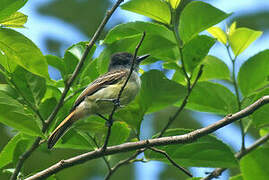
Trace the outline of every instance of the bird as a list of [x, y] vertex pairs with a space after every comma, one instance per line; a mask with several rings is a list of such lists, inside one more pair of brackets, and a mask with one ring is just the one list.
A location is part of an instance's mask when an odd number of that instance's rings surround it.
[[120, 91], [129, 75], [131, 68], [133, 62], [133, 70], [129, 80], [124, 88], [121, 96], [119, 100], [120, 106], [124, 106], [123, 107], [132, 101], [138, 93], [141, 87], [141, 82], [140, 77], [138, 72], [139, 68], [139, 64], [145, 59], [150, 56], [149, 54], [138, 56], [134, 60], [134, 56], [130, 53], [126, 52], [119, 52], [112, 55], [110, 59], [110, 63], [108, 68], [108, 72], [100, 76], [86, 87], [78, 97], [70, 111], [69, 115], [58, 125], [49, 137], [47, 143], [48, 149], [51, 149], [64, 134], [72, 125], [75, 122], [91, 115], [97, 115], [101, 116], [105, 114], [111, 113], [114, 106], [114, 102], [118, 97], [119, 91]]

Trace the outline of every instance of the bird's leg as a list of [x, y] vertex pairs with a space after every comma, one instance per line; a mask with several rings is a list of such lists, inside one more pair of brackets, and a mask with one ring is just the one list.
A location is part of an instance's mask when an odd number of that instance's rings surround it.
[[97, 100], [96, 101], [96, 102], [100, 101], [104, 101], [111, 102], [115, 105], [121, 108], [125, 107], [124, 106], [120, 104], [120, 100], [118, 99], [99, 99]]

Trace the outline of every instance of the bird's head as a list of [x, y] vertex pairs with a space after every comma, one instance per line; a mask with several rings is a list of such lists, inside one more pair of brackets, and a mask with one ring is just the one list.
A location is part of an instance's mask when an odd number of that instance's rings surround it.
[[[119, 52], [121, 53], [116, 53], [111, 56], [110, 64], [109, 66], [109, 70], [115, 69], [126, 68], [131, 68], [132, 63], [133, 59], [133, 55], [131, 53], [123, 52]], [[142, 61], [151, 55], [147, 54], [146, 55], [138, 56], [137, 56], [134, 62], [134, 70], [138, 70], [139, 65], [141, 61]]]

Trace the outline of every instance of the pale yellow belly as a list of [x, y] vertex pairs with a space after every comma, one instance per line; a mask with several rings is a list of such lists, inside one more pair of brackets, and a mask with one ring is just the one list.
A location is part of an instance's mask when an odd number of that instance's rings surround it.
[[[108, 100], [110, 100], [117, 99], [119, 92], [122, 87], [125, 80], [120, 83], [115, 85], [109, 85], [90, 96], [87, 97], [84, 102], [81, 103], [78, 108], [79, 109], [83, 110], [86, 116], [88, 115], [95, 114], [108, 114], [112, 111], [114, 104], [113, 102]], [[125, 87], [120, 99], [120, 106], [124, 106], [131, 102], [135, 97], [138, 93], [140, 89], [140, 80], [139, 76], [137, 80], [136, 76], [137, 74], [134, 75], [133, 74]]]

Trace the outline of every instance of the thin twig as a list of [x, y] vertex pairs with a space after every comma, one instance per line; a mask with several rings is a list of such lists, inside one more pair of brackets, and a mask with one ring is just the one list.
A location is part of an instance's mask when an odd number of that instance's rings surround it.
[[139, 42], [137, 46], [136, 47], [132, 61], [132, 63], [127, 78], [124, 83], [120, 90], [116, 100], [118, 103], [114, 103], [114, 105], [112, 111], [109, 116], [108, 130], [106, 136], [102, 149], [104, 152], [106, 148], [108, 143], [111, 132], [112, 124], [113, 120], [113, 116], [118, 107], [119, 107], [120, 103], [120, 98], [131, 76], [134, 69], [135, 59], [136, 61], [138, 51], [140, 47], [141, 46], [146, 34], [144, 31]]
[[[235, 156], [237, 159], [241, 159], [241, 158], [249, 153], [255, 149], [269, 140], [269, 134], [268, 134], [264, 136], [255, 141], [251, 146], [245, 149], [245, 151], [239, 151], [239, 152], [235, 154]], [[219, 177], [227, 168], [217, 168], [206, 177], [201, 179], [202, 180], [211, 180], [211, 179]]]
[[[233, 59], [228, 45], [226, 47], [227, 52], [232, 63], [232, 82], [235, 90], [237, 101], [238, 107], [237, 111], [240, 111], [242, 107], [241, 108], [241, 103], [240, 98], [238, 85], [236, 80], [235, 71], [235, 64], [237, 56], [236, 55]], [[241, 151], [244, 151], [245, 149], [245, 137], [244, 126], [242, 120], [239, 121], [239, 122], [241, 133]]]
[[189, 92], [188, 90], [187, 94], [183, 100], [180, 106], [176, 112], [172, 117], [170, 117], [166, 125], [162, 130], [160, 133], [161, 134], [157, 137], [162, 137], [165, 132], [169, 127], [175, 120], [183, 110], [187, 103], [189, 97], [193, 89], [197, 83], [202, 74], [204, 65], [201, 65], [197, 76], [194, 82], [191, 86]]
[[[64, 100], [73, 82], [77, 76], [83, 65], [85, 61], [88, 54], [94, 45], [94, 44], [99, 37], [104, 27], [112, 15], [119, 6], [124, 0], [118, 0], [115, 4], [111, 9], [112, 10], [107, 11], [106, 15], [96, 31], [86, 48], [81, 59], [76, 67], [76, 68], [71, 77], [67, 82], [66, 84], [63, 92], [58, 103], [49, 117], [43, 124], [42, 130], [43, 134], [48, 128], [50, 124], [54, 119], [58, 113], [64, 102]], [[24, 162], [32, 153], [39, 145], [39, 143], [41, 139], [39, 136], [32, 145], [29, 150], [28, 150], [21, 156], [20, 157], [13, 174], [12, 173], [11, 180], [16, 180], [22, 166]], [[29, 151], [31, 153], [25, 153]]]
[[142, 154], [142, 150], [139, 150], [137, 151], [131, 156], [126, 159], [121, 161], [114, 166], [108, 173], [104, 179], [107, 180], [112, 176], [112, 174], [116, 172], [116, 170], [122, 166], [133, 162], [133, 158], [134, 160], [141, 152]]
[[195, 130], [189, 133], [183, 135], [164, 137], [134, 142], [130, 142], [114, 146], [107, 147], [105, 152], [101, 150], [103, 149], [98, 149], [93, 151], [82, 154], [66, 160], [62, 160], [59, 162], [40, 172], [39, 172], [25, 180], [34, 180], [43, 178], [43, 179], [48, 177], [66, 168], [76, 165], [81, 164], [92, 159], [95, 159], [103, 156], [121, 153], [122, 152], [137, 150], [143, 148], [153, 147], [160, 146], [176, 144], [190, 143], [221, 128], [238, 120], [250, 115], [258, 109], [264, 105], [269, 103], [269, 94], [268, 96], [264, 96], [252, 104], [238, 112], [234, 114], [230, 114], [218, 121], [206, 127]]
[[87, 88], [87, 86], [83, 86], [85, 87], [82, 87], [78, 89], [70, 95], [64, 99], [64, 104], [75, 96], [86, 88]]
[[191, 173], [186, 169], [183, 167], [182, 167], [175, 162], [165, 151], [152, 147], [150, 147], [148, 148], [155, 152], [159, 153], [165, 156], [169, 162], [181, 171], [182, 171], [187, 175], [190, 177], [193, 177]]
[[[104, 155], [102, 158], [104, 161], [110, 173], [111, 170], [111, 167], [109, 162], [108, 161]], [[93, 142], [98, 149], [100, 148], [95, 138], [93, 137], [88, 133], [87, 134]]]

